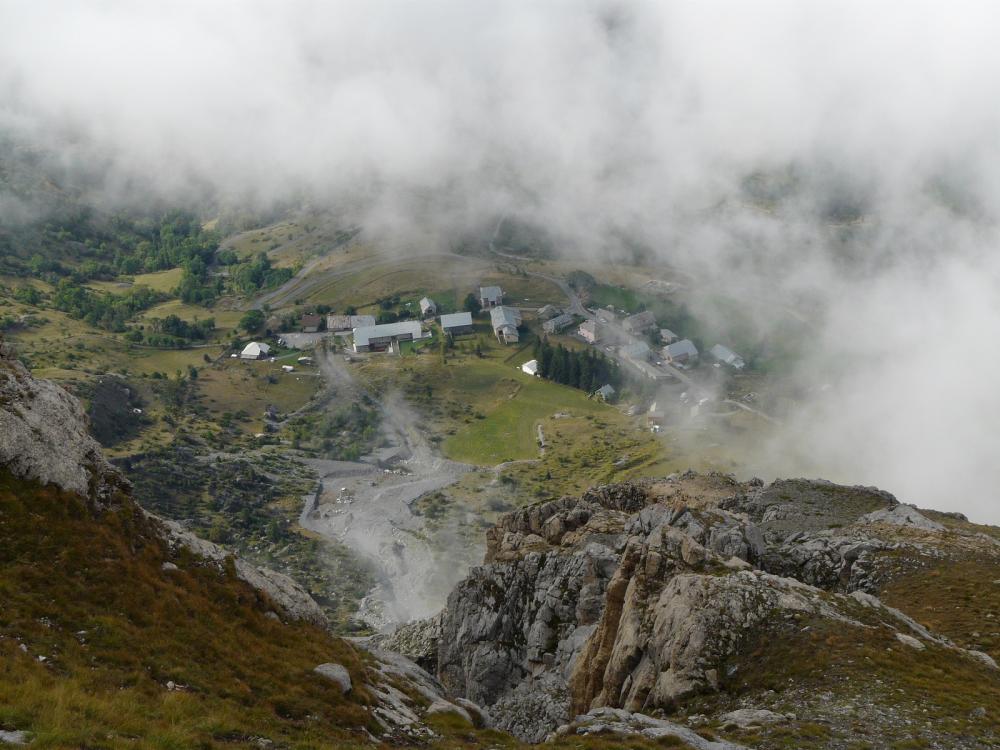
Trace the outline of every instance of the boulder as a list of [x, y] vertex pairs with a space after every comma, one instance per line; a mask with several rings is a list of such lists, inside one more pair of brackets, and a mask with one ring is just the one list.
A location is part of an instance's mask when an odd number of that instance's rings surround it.
[[336, 663], [323, 663], [314, 668], [314, 672], [338, 685], [343, 695], [352, 690], [352, 681], [349, 673], [347, 669], [341, 665]]
[[905, 504], [899, 504], [892, 508], [875, 511], [862, 517], [862, 521], [869, 524], [884, 523], [933, 531], [944, 531], [944, 526], [923, 516], [915, 507]]

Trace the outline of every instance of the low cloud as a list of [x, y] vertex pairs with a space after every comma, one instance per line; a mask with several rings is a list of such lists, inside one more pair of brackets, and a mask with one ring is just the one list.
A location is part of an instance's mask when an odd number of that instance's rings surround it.
[[[773, 301], [775, 310], [804, 308], [814, 325], [811, 345], [795, 376], [799, 382], [831, 386], [795, 415], [763, 461], [776, 473], [806, 467], [836, 479], [884, 485], [903, 499], [999, 523], [1000, 440], [991, 429], [1000, 406], [995, 384], [1000, 366], [996, 207], [1000, 193], [1000, 100], [991, 94], [1000, 71], [995, 4], [988, 2], [653, 2], [334, 1], [103, 2], [0, 2], [0, 129], [64, 155], [68, 167], [89, 171], [108, 200], [189, 199], [192, 194], [262, 205], [296, 196], [360, 210], [371, 231], [441, 243], [506, 214], [537, 222], [551, 230], [564, 254], [608, 258], [623, 235], [650, 247], [663, 261], [692, 272], [702, 284]], [[29, 209], [6, 198], [4, 215]]]

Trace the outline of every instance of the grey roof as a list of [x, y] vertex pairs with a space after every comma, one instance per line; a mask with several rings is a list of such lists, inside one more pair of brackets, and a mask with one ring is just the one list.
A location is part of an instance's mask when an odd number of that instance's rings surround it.
[[553, 318], [561, 313], [561, 309], [551, 304], [546, 304], [536, 312], [539, 319], [547, 320], [548, 319]]
[[480, 299], [495, 300], [502, 300], [502, 288], [498, 286], [486, 286], [484, 287], [480, 287]]
[[267, 343], [252, 341], [247, 344], [242, 350], [241, 355], [249, 355], [256, 356], [259, 354], [267, 355], [270, 351], [270, 347]]
[[724, 345], [716, 344], [710, 348], [710, 354], [718, 361], [735, 366], [742, 365], [743, 361], [742, 357]]
[[679, 338], [671, 329], [663, 328], [658, 331], [661, 339], [669, 343], [678, 339]]
[[425, 296], [418, 302], [422, 310], [432, 307], [436, 307], [436, 303], [430, 298]]
[[511, 326], [515, 328], [521, 323], [521, 314], [519, 309], [508, 306], [498, 306], [490, 310], [491, 321], [492, 325], [495, 330], [505, 326]]
[[595, 391], [603, 397], [607, 397], [615, 393], [615, 389], [610, 384], [606, 384]]
[[556, 330], [567, 327], [573, 323], [574, 317], [569, 314], [563, 313], [543, 323], [543, 329], [547, 331], [550, 330]]
[[443, 329], [467, 326], [473, 326], [473, 320], [471, 312], [459, 312], [456, 313], [441, 315], [440, 320]]
[[684, 339], [664, 347], [663, 352], [669, 358], [675, 358], [683, 355], [694, 356], [698, 356], [698, 351], [694, 344], [688, 339]]
[[625, 326], [632, 328], [648, 328], [655, 324], [656, 321], [654, 313], [650, 311], [644, 311], [629, 317], [625, 320]]
[[368, 327], [376, 325], [376, 318], [372, 315], [352, 315], [330, 314], [327, 317], [327, 328], [332, 331], [341, 330], [348, 330], [360, 327]]
[[411, 334], [414, 339], [421, 337], [422, 331], [420, 321], [402, 321], [396, 323], [382, 324], [366, 327], [355, 328], [353, 332], [355, 346], [368, 345], [370, 340], [374, 338], [395, 337]]
[[648, 344], [643, 341], [638, 341], [622, 347], [620, 351], [622, 355], [631, 358], [647, 358], [651, 350]]

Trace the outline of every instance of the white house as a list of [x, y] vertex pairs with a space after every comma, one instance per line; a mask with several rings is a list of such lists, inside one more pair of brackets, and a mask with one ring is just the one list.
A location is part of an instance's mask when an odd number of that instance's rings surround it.
[[538, 376], [538, 362], [535, 358], [521, 365], [521, 370], [526, 374], [532, 376]]
[[241, 359], [254, 360], [264, 359], [268, 357], [270, 352], [270, 348], [266, 343], [258, 342], [249, 342], [244, 348], [239, 355]]

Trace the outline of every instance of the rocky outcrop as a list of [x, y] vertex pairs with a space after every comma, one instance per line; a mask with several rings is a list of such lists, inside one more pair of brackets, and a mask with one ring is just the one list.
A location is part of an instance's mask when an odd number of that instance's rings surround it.
[[[36, 379], [18, 362], [0, 359], [0, 467], [20, 478], [53, 485], [85, 497], [94, 513], [100, 513], [116, 505], [132, 503], [129, 483], [105, 459], [97, 442], [88, 435], [83, 409], [77, 399], [52, 382]], [[209, 563], [222, 567], [231, 558], [239, 578], [268, 596], [270, 600], [287, 618], [310, 621], [325, 628], [328, 623], [320, 607], [305, 590], [286, 575], [254, 566], [215, 544], [196, 537], [176, 523], [147, 514], [162, 539], [175, 553], [178, 548], [188, 549]]]
[[322, 609], [305, 589], [288, 576], [266, 568], [260, 568], [248, 562], [229, 550], [194, 535], [175, 522], [147, 513], [147, 517], [157, 525], [173, 554], [183, 547], [222, 569], [231, 559], [237, 577], [254, 588], [266, 594], [270, 600], [287, 618], [311, 622], [321, 627], [328, 627], [328, 621]]
[[439, 681], [412, 661], [397, 653], [376, 648], [368, 640], [355, 641], [371, 654], [373, 667], [369, 671], [369, 683], [367, 687], [377, 701], [371, 712], [384, 731], [384, 740], [399, 737], [422, 739], [433, 737], [433, 732], [425, 723], [426, 718], [438, 714], [453, 714], [465, 720], [472, 726], [484, 728], [491, 725], [489, 713], [471, 701], [464, 698], [452, 698]]
[[20, 478], [51, 484], [86, 497], [99, 510], [111, 504], [116, 492], [128, 488], [128, 483], [105, 459], [97, 442], [88, 434], [83, 409], [77, 399], [51, 381], [34, 379], [18, 361], [0, 359], [0, 466]]
[[390, 633], [373, 635], [368, 640], [371, 646], [384, 650], [398, 653], [410, 659], [424, 669], [432, 672], [436, 672], [440, 637], [442, 613], [423, 620], [416, 620], [398, 627]]
[[[960, 650], [872, 596], [874, 572], [882, 555], [909, 543], [895, 534], [934, 534], [889, 494], [876, 489], [798, 480], [740, 483], [727, 476], [686, 474], [658, 482], [601, 487], [578, 498], [565, 497], [508, 514], [488, 534], [485, 561], [454, 589], [437, 626], [438, 675], [446, 690], [488, 707], [495, 725], [529, 741], [540, 741], [571, 717], [609, 708], [633, 716], [673, 710], [691, 695], [718, 690], [725, 668], [759, 633], [778, 622], [821, 621], [861, 633], [876, 627], [902, 634], [899, 642]], [[979, 658], [972, 652], [961, 652], [961, 658]], [[890, 519], [909, 519], [901, 527]]]

